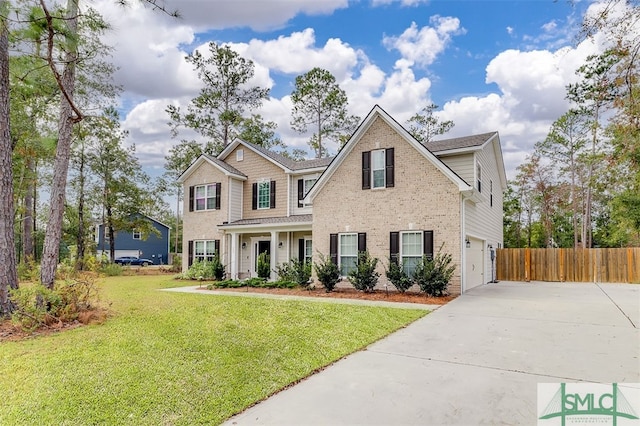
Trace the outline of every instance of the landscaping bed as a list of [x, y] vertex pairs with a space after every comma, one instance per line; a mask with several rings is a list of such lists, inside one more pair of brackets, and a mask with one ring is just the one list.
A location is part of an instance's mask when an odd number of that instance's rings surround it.
[[[241, 287], [237, 288], [215, 288], [216, 291], [231, 292], [246, 292], [288, 295], [323, 298], [336, 298], [394, 302], [426, 304], [433, 305], [443, 305], [454, 299], [457, 296], [429, 297], [423, 293], [409, 292], [402, 293], [395, 291], [375, 290], [371, 292], [367, 293], [350, 288], [343, 288], [337, 287], [332, 292], [327, 292], [322, 288], [311, 289], [295, 288], [272, 288], [250, 287]], [[201, 290], [207, 290], [207, 287], [203, 285]]]

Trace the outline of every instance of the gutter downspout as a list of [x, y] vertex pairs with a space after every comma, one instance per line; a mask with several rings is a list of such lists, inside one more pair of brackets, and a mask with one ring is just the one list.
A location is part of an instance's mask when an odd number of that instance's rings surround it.
[[461, 192], [461, 199], [460, 214], [461, 222], [460, 227], [461, 231], [460, 234], [461, 266], [460, 293], [463, 294], [466, 289], [466, 245], [465, 241], [466, 231], [466, 208], [465, 208], [467, 199]]

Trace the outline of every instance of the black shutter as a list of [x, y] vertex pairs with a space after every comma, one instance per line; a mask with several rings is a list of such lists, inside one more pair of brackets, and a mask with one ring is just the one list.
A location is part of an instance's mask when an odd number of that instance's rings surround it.
[[423, 234], [423, 245], [424, 243], [423, 251], [426, 256], [430, 259], [433, 259], [434, 255], [434, 235], [433, 231], [424, 231]]
[[367, 250], [366, 243], [366, 233], [358, 233], [358, 253], [363, 252], [364, 252]]
[[214, 250], [215, 254], [219, 259], [220, 255], [220, 241], [221, 240], [218, 239], [214, 240]]
[[333, 263], [337, 265], [338, 263], [338, 234], [330, 234], [330, 258]]
[[194, 210], [194, 198], [195, 190], [194, 186], [190, 186], [189, 189], [189, 212], [195, 211]]
[[271, 181], [270, 184], [270, 208], [272, 209], [276, 207], [276, 181]]
[[216, 210], [220, 210], [221, 206], [221, 183], [219, 182], [215, 184], [215, 208]]
[[386, 187], [394, 187], [394, 148], [389, 148], [385, 150], [385, 167]]
[[304, 198], [304, 179], [298, 179], [297, 183], [298, 187], [298, 206], [299, 208], [303, 207], [303, 205], [302, 201]]
[[188, 243], [188, 266], [190, 267], [193, 263], [193, 252], [194, 244], [192, 240], [189, 240]]
[[398, 264], [399, 260], [399, 241], [399, 232], [390, 232], [390, 261], [395, 263]]
[[257, 183], [253, 183], [252, 188], [252, 209], [255, 210], [257, 209], [257, 200], [258, 192], [257, 188], [258, 184]]
[[371, 174], [370, 155], [370, 151], [362, 152], [362, 189], [371, 189]]
[[301, 261], [301, 262], [305, 260], [305, 240], [301, 238], [300, 240], [299, 238], [299, 244], [298, 251], [299, 261]]

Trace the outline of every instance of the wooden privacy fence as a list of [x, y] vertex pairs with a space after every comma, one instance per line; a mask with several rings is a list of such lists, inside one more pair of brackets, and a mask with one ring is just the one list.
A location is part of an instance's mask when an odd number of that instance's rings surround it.
[[496, 280], [511, 281], [599, 282], [622, 283], [640, 283], [640, 248], [617, 248], [571, 249], [565, 248], [547, 249], [512, 248], [508, 249], [498, 249], [496, 255]]

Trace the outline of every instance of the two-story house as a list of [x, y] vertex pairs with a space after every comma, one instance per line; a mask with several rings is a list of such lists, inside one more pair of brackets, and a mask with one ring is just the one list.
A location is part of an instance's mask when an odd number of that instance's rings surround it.
[[272, 268], [292, 258], [317, 260], [318, 253], [330, 256], [345, 276], [355, 263], [358, 251], [367, 250], [380, 260], [381, 284], [385, 284], [384, 267], [390, 260], [401, 260], [409, 272], [424, 253], [432, 255], [440, 249], [451, 254], [457, 270], [450, 290], [455, 294], [491, 280], [491, 250], [502, 245], [502, 195], [506, 182], [498, 132], [421, 144], [379, 106], [375, 106], [336, 157], [296, 162], [258, 146], [236, 139], [218, 157], [202, 156], [186, 170], [179, 180], [185, 187], [184, 243], [183, 269], [198, 259], [206, 259], [219, 252], [231, 278], [255, 277], [258, 255], [263, 252], [269, 253]]
[[304, 161], [295, 161], [256, 145], [236, 139], [216, 158], [204, 154], [190, 166], [179, 179], [185, 188], [184, 222], [183, 261], [184, 270], [199, 259], [210, 259], [217, 251], [225, 264], [227, 272], [232, 278], [244, 278], [256, 275], [258, 254], [265, 252], [269, 255], [272, 271], [278, 265], [295, 257], [310, 259], [314, 252], [311, 239], [312, 220], [311, 207], [304, 204], [306, 194], [332, 159], [327, 158]]

